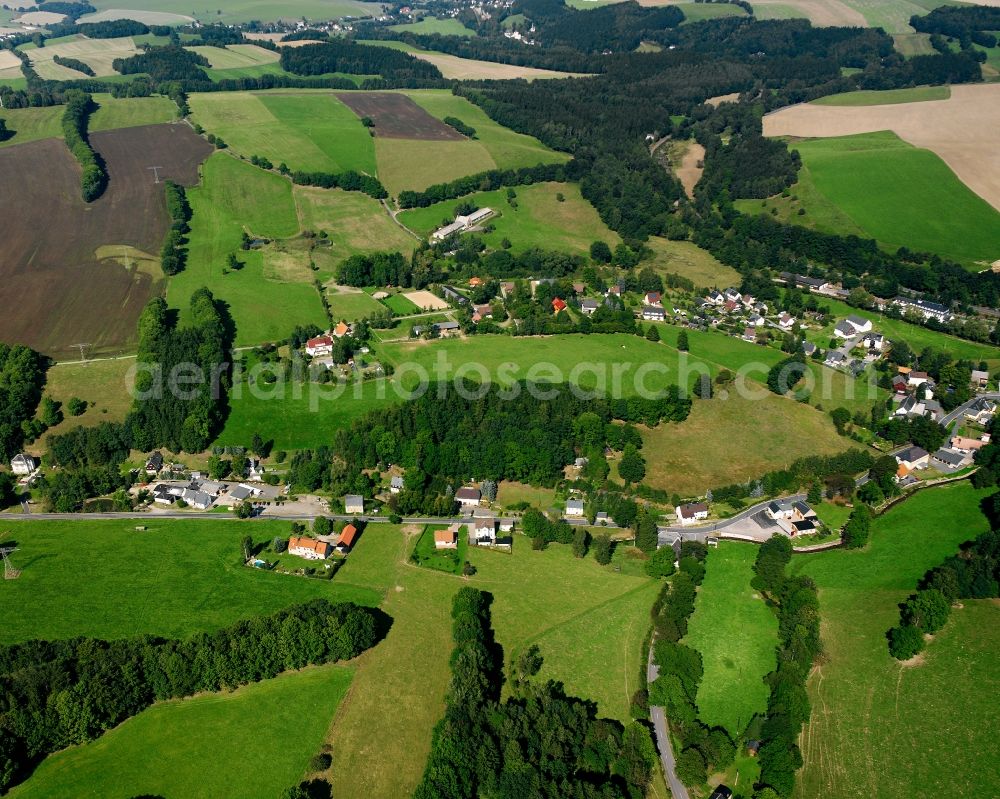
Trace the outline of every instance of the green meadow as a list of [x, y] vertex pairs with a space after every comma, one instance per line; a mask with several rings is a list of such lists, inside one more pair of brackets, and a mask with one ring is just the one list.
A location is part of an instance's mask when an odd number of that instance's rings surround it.
[[348, 169], [375, 175], [375, 152], [372, 138], [352, 111], [329, 92], [300, 93], [285, 91], [281, 92], [222, 92], [194, 94], [189, 100], [192, 110], [192, 119], [210, 132], [222, 137], [232, 150], [247, 157], [256, 155], [268, 158], [276, 166], [283, 162], [294, 170], [340, 172]]
[[792, 569], [812, 577], [818, 585], [825, 657], [812, 674], [808, 685], [813, 712], [801, 742], [805, 764], [799, 775], [799, 795], [847, 799], [875, 796], [885, 799], [902, 799], [919, 795], [990, 796], [1000, 794], [1000, 773], [987, 765], [1000, 762], [1000, 744], [995, 736], [982, 734], [999, 712], [1000, 685], [995, 667], [1000, 638], [1000, 606], [990, 601], [964, 601], [914, 664], [902, 665], [889, 656], [885, 635], [899, 620], [899, 603], [912, 593], [923, 574], [989, 526], [978, 504], [989, 492], [974, 490], [968, 483], [923, 490], [875, 521], [870, 544], [863, 550], [836, 550], [793, 558]]
[[301, 780], [308, 769], [309, 759], [319, 750], [333, 715], [349, 690], [353, 673], [350, 668], [335, 665], [309, 668], [227, 692], [159, 703], [130, 719], [92, 743], [59, 752], [46, 759], [28, 781], [9, 794], [20, 799], [78, 799], [144, 795], [197, 799], [236, 795], [244, 799], [271, 799]]
[[748, 213], [764, 213], [775, 207], [780, 218], [827, 232], [862, 235], [873, 238], [890, 251], [905, 245], [913, 250], [937, 253], [977, 270], [1000, 257], [1000, 213], [966, 187], [938, 156], [927, 150], [915, 148], [888, 132], [796, 142], [794, 147], [800, 152], [804, 165], [789, 197], [776, 197], [766, 201], [740, 200], [736, 207]]
[[438, 34], [444, 35], [473, 37], [477, 35], [474, 30], [466, 27], [458, 20], [453, 18], [440, 19], [432, 17], [425, 17], [418, 22], [394, 25], [389, 29], [400, 32], [407, 32], [420, 35]]
[[97, 0], [93, 4], [99, 11], [119, 9], [124, 5], [130, 10], [174, 14], [186, 18], [178, 23], [193, 17], [205, 23], [237, 24], [258, 20], [294, 19], [304, 17], [314, 20], [327, 20], [348, 17], [370, 17], [377, 13], [377, 6], [357, 0], [294, 0], [278, 2], [271, 0], [230, 0], [217, 6], [207, 7], [194, 6], [184, 0], [131, 0], [125, 5], [119, 0]]
[[399, 213], [399, 218], [406, 226], [423, 236], [429, 236], [434, 230], [453, 219], [458, 205], [465, 202], [493, 209], [497, 214], [484, 223], [494, 228], [491, 232], [479, 234], [489, 246], [497, 248], [505, 238], [510, 241], [515, 252], [537, 247], [567, 251], [586, 256], [592, 241], [603, 240], [613, 248], [621, 239], [603, 223], [596, 211], [581, 195], [578, 184], [556, 183], [540, 183], [515, 188], [516, 198], [513, 204], [507, 200], [507, 189], [481, 193]]
[[922, 86], [917, 87], [892, 90], [876, 91], [857, 91], [825, 96], [813, 101], [813, 105], [844, 106], [864, 106], [894, 104], [941, 100], [947, 100], [951, 97], [950, 86]]
[[268, 543], [276, 536], [289, 534], [288, 522], [270, 521], [248, 524], [220, 519], [167, 520], [151, 518], [147, 520], [86, 520], [7, 523], [3, 540], [18, 543], [17, 566], [23, 571], [20, 579], [0, 583], [0, 599], [5, 607], [17, 607], [0, 630], [0, 643], [12, 643], [32, 638], [59, 639], [82, 635], [111, 639], [146, 634], [178, 638], [223, 627], [243, 618], [271, 612], [318, 597], [374, 604], [379, 600], [370, 590], [321, 581], [291, 578], [242, 566], [240, 539], [249, 533], [259, 545]]
[[685, 18], [685, 24], [726, 17], [737, 16], [747, 16], [746, 12], [742, 7], [728, 4], [681, 2], [679, 3], [670, 3], [677, 6], [683, 13]]
[[[167, 297], [169, 305], [180, 309], [183, 321], [190, 296], [199, 287], [207, 286], [217, 298], [225, 301], [236, 324], [236, 345], [250, 345], [286, 338], [296, 325], [312, 323], [322, 327], [328, 322], [317, 291], [311, 280], [311, 274], [294, 274], [287, 280], [265, 278], [264, 254], [258, 250], [244, 252], [240, 248], [242, 231], [265, 238], [286, 238], [298, 233], [299, 225], [290, 182], [284, 177], [259, 169], [224, 152], [217, 152], [203, 164], [201, 185], [187, 192], [193, 213], [187, 262], [184, 270], [169, 279]], [[223, 272], [231, 252], [245, 265], [238, 271]]]

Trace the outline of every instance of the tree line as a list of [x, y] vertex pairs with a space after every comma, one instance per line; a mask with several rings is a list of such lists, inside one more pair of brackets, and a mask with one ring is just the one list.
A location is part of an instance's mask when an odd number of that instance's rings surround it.
[[595, 703], [567, 695], [559, 682], [535, 680], [544, 661], [536, 645], [512, 659], [507, 672], [508, 697], [501, 701], [501, 689], [504, 683], [503, 649], [496, 643], [491, 625], [490, 594], [465, 586], [456, 593], [452, 605], [452, 634], [455, 644], [450, 663], [451, 672], [444, 717], [436, 724], [424, 775], [414, 794], [417, 799], [471, 799], [478, 796], [517, 799], [528, 796], [571, 796], [592, 799], [640, 799], [649, 787], [657, 756], [648, 728], [635, 722], [625, 726], [616, 721], [597, 718]]
[[49, 363], [48, 359], [30, 348], [22, 345], [12, 345], [0, 342], [0, 461], [6, 462], [19, 453], [25, 438], [24, 425], [32, 420], [42, 396], [46, 372]]
[[36, 640], [0, 647], [0, 792], [23, 780], [40, 761], [57, 750], [91, 741], [158, 701], [189, 696], [206, 691], [215, 692], [274, 677], [284, 671], [353, 658], [376, 644], [385, 631], [382, 613], [350, 603], [335, 604], [319, 599], [265, 616], [240, 621], [229, 627], [181, 640], [142, 636], [110, 641], [90, 638], [55, 641]]
[[436, 203], [457, 198], [478, 192], [492, 191], [504, 187], [512, 187], [543, 182], [562, 182], [575, 180], [579, 177], [571, 161], [569, 164], [563, 163], [541, 164], [531, 167], [523, 167], [518, 169], [502, 170], [497, 169], [466, 176], [443, 184], [435, 184], [422, 191], [404, 190], [399, 193], [397, 204], [403, 209], [418, 207], [427, 207]]
[[389, 197], [388, 192], [378, 178], [352, 170], [348, 170], [340, 173], [312, 172], [298, 171], [292, 172], [290, 176], [293, 182], [299, 185], [314, 186], [328, 189], [339, 188], [345, 191], [358, 191], [380, 200]]
[[77, 71], [93, 78], [96, 74], [92, 68], [84, 62], [74, 58], [67, 57], [57, 54], [53, 56], [53, 62], [58, 65]]
[[190, 230], [189, 224], [192, 214], [186, 195], [184, 187], [167, 179], [165, 186], [166, 208], [171, 221], [171, 225], [161, 251], [161, 267], [165, 275], [173, 275], [183, 270], [187, 258], [186, 235]]
[[68, 90], [65, 95], [65, 108], [62, 120], [62, 129], [65, 143], [82, 168], [81, 186], [84, 202], [92, 202], [102, 195], [108, 183], [108, 175], [102, 158], [97, 154], [89, 143], [88, 132], [89, 117], [96, 107], [90, 94], [76, 90]]

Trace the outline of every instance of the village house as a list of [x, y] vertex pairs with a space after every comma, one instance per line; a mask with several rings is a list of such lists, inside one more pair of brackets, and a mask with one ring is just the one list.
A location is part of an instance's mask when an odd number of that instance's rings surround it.
[[643, 319], [649, 321], [665, 321], [665, 312], [663, 308], [657, 306], [647, 305], [643, 307], [642, 316]]
[[404, 477], [397, 475], [391, 478], [390, 483], [390, 492], [393, 494], [398, 494], [404, 489]]
[[904, 396], [894, 411], [892, 415], [896, 417], [929, 417], [934, 420], [939, 419], [942, 412], [941, 404], [937, 401], [932, 399], [919, 400], [915, 395], [909, 394]]
[[978, 391], [988, 390], [989, 386], [989, 374], [987, 371], [979, 370], [972, 370], [970, 378], [970, 387]]
[[213, 504], [214, 500], [211, 495], [203, 491], [188, 487], [183, 489], [180, 494], [180, 499], [184, 501], [190, 507], [200, 510], [206, 510]]
[[998, 405], [995, 401], [985, 398], [979, 398], [968, 407], [965, 412], [965, 418], [970, 421], [983, 425], [988, 423], [996, 411]]
[[960, 452], [969, 453], [973, 453], [985, 446], [987, 442], [981, 439], [975, 439], [957, 435], [951, 438], [949, 444], [952, 449]]
[[437, 530], [434, 533], [434, 537], [435, 549], [439, 550], [446, 549], [457, 549], [460, 525], [456, 523], [445, 529]]
[[930, 460], [930, 456], [928, 452], [920, 447], [912, 446], [894, 455], [897, 464], [906, 466], [910, 470], [922, 469], [928, 467]]
[[491, 514], [483, 513], [475, 515], [471, 524], [471, 533], [472, 543], [476, 545], [493, 545], [496, 541], [496, 518]]
[[795, 323], [795, 318], [791, 316], [787, 313], [783, 312], [778, 316], [778, 326], [784, 330], [791, 330]]
[[358, 495], [348, 495], [344, 497], [345, 513], [352, 514], [352, 513], [363, 514], [364, 510], [364, 501], [362, 497]]
[[934, 453], [931, 459], [935, 467], [943, 471], [950, 471], [959, 469], [971, 463], [972, 459], [971, 455], [946, 448], [941, 448]]
[[795, 521], [815, 517], [815, 513], [811, 507], [806, 503], [798, 500], [774, 500], [767, 505], [766, 510], [767, 515], [776, 521], [782, 520]]
[[928, 372], [912, 370], [907, 373], [907, 385], [910, 387], [916, 387], [922, 384], [930, 382]]
[[726, 302], [732, 302], [738, 304], [742, 303], [742, 296], [737, 288], [727, 288], [724, 293], [724, 298]]
[[331, 554], [332, 548], [329, 543], [306, 537], [291, 537], [288, 542], [288, 552], [293, 555], [309, 560], [322, 560], [327, 558]]
[[585, 299], [580, 302], [580, 309], [582, 313], [589, 316], [596, 312], [599, 307], [598, 301], [591, 299]]
[[515, 525], [515, 518], [501, 518], [499, 522], [499, 527], [500, 531], [505, 533], [509, 533], [513, 532]]
[[172, 491], [170, 487], [163, 484], [158, 484], [151, 489], [154, 504], [173, 505], [178, 498], [179, 492]]
[[553, 312], [557, 314], [566, 309], [567, 305], [565, 301], [557, 297], [552, 300], [552, 304]]
[[335, 547], [337, 552], [341, 554], [347, 554], [354, 545], [358, 532], [357, 528], [352, 524], [347, 524], [342, 530]]
[[566, 511], [565, 515], [568, 517], [577, 518], [583, 517], [584, 513], [584, 504], [583, 500], [572, 499], [567, 501], [566, 506]]
[[500, 283], [500, 290], [502, 297], [506, 299], [515, 292], [516, 288], [516, 284], [512, 281], [505, 281]]
[[698, 503], [688, 503], [680, 505], [675, 508], [675, 515], [680, 524], [686, 526], [707, 519], [709, 511], [708, 505], [702, 501]]
[[328, 356], [332, 354], [333, 340], [331, 336], [325, 334], [310, 339], [306, 342], [305, 351], [307, 355], [311, 357]]
[[661, 293], [656, 291], [649, 291], [644, 296], [644, 304], [648, 306], [661, 306]]
[[847, 359], [844, 354], [837, 350], [829, 350], [826, 355], [824, 361], [825, 365], [832, 368], [839, 368], [844, 366]]
[[720, 306], [725, 303], [725, 297], [722, 293], [717, 290], [712, 290], [709, 294], [706, 299], [708, 303], [713, 305]]
[[492, 319], [493, 313], [491, 304], [482, 304], [474, 306], [472, 320], [475, 324], [485, 319]]
[[764, 325], [766, 321], [764, 317], [756, 313], [752, 313], [747, 319], [747, 324], [756, 327], [760, 327]]
[[817, 350], [817, 346], [812, 342], [805, 340], [803, 340], [801, 348], [806, 356], [810, 357], [815, 354]]
[[469, 279], [468, 284], [470, 288], [477, 288], [483, 285], [482, 279], [477, 276], [474, 276]]
[[150, 476], [154, 476], [159, 473], [163, 466], [163, 458], [162, 453], [158, 451], [155, 451], [149, 455], [145, 463], [144, 468], [145, 473]]
[[351, 335], [352, 331], [352, 327], [346, 321], [341, 321], [333, 328], [332, 335], [337, 338], [340, 338]]
[[34, 457], [25, 453], [20, 453], [11, 460], [11, 469], [15, 475], [24, 476], [32, 474], [38, 468], [38, 463]]
[[455, 500], [463, 507], [477, 507], [480, 503], [482, 495], [480, 489], [473, 487], [461, 487], [455, 494]]
[[757, 331], [755, 327], [750, 326], [745, 328], [743, 334], [741, 338], [745, 341], [753, 343], [756, 339]]
[[867, 349], [872, 353], [880, 353], [884, 348], [886, 341], [883, 335], [878, 333], [868, 333], [861, 339], [861, 345]]

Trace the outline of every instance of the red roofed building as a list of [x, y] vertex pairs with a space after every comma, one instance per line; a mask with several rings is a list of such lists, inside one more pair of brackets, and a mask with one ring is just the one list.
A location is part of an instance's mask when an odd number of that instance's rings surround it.
[[345, 553], [352, 547], [358, 532], [356, 527], [352, 524], [348, 524], [344, 528], [341, 534], [336, 547], [338, 552]]
[[330, 545], [325, 542], [305, 537], [291, 537], [288, 543], [288, 550], [290, 554], [311, 560], [324, 559], [329, 556], [331, 549]]
[[556, 314], [566, 309], [567, 305], [562, 299], [558, 297], [552, 300], [552, 305], [553, 309]]
[[333, 339], [328, 335], [324, 335], [312, 338], [307, 341], [305, 350], [307, 355], [314, 357], [332, 354]]
[[341, 320], [336, 326], [332, 332], [335, 337], [340, 338], [347, 335], [351, 334], [351, 326], [345, 322]]

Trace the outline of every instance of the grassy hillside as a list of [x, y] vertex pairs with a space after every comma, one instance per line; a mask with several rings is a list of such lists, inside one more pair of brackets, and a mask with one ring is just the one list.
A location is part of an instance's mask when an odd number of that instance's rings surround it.
[[375, 153], [372, 138], [356, 116], [330, 92], [297, 92], [285, 91], [278, 93], [265, 92], [209, 93], [195, 94], [190, 99], [193, 120], [208, 131], [222, 137], [233, 151], [248, 157], [256, 155], [268, 158], [276, 166], [283, 162], [292, 169], [336, 172], [354, 170], [370, 174], [375, 174]]
[[43, 762], [32, 777], [9, 795], [19, 798], [74, 799], [145, 795], [196, 799], [237, 795], [245, 799], [271, 799], [299, 781], [307, 770], [309, 760], [319, 749], [330, 720], [347, 693], [353, 670], [336, 665], [311, 668], [227, 692], [160, 703], [120, 725], [94, 742], [57, 753]]
[[[227, 303], [237, 329], [236, 344], [254, 344], [286, 338], [296, 325], [312, 323], [322, 326], [327, 322], [318, 293], [310, 281], [310, 275], [298, 273], [289, 280], [266, 279], [262, 251], [240, 251], [242, 231], [268, 238], [290, 237], [298, 233], [299, 225], [290, 182], [281, 176], [258, 169], [223, 152], [210, 156], [202, 167], [202, 185], [187, 192], [193, 215], [186, 269], [169, 280], [167, 298], [171, 307], [180, 308], [182, 320], [190, 295], [200, 287], [206, 286]], [[244, 266], [241, 270], [223, 273], [229, 253], [235, 253]]]
[[[349, 599], [370, 604], [377, 598], [370, 592], [323, 581], [296, 579], [244, 567], [241, 562], [240, 539], [250, 533], [258, 543], [268, 543], [277, 535], [288, 535], [288, 522], [262, 522], [249, 526], [227, 520], [151, 520], [32, 522], [6, 526], [5, 541], [16, 540], [21, 578], [2, 584], [3, 605], [17, 608], [0, 630], [0, 641], [7, 643], [33, 638], [59, 639], [82, 635], [111, 638], [150, 634], [174, 637], [221, 628], [238, 619], [273, 611], [313, 598]], [[136, 524], [146, 524], [147, 531], [135, 531]]]
[[966, 187], [937, 155], [907, 144], [889, 131], [871, 134], [796, 142], [794, 147], [800, 152], [804, 165], [789, 197], [777, 197], [767, 201], [743, 200], [736, 205], [747, 213], [764, 213], [776, 208], [779, 218], [827, 232], [862, 235], [873, 238], [889, 249], [907, 246], [914, 250], [938, 253], [977, 270], [1000, 257], [1000, 213]]
[[904, 667], [889, 656], [884, 633], [899, 620], [898, 604], [911, 593], [924, 573], [988, 526], [978, 504], [985, 494], [963, 484], [922, 491], [875, 522], [870, 546], [860, 551], [837, 550], [793, 559], [792, 568], [812, 577], [818, 584], [825, 658], [808, 683], [813, 713], [802, 742], [805, 765], [800, 774], [799, 795], [847, 799], [875, 796], [891, 799], [938, 794], [953, 796], [996, 795], [1000, 789], [1000, 774], [983, 765], [1000, 761], [1000, 747], [995, 736], [983, 734], [997, 713], [998, 682], [994, 666], [1000, 646], [1000, 608], [993, 602], [967, 601], [930, 644], [918, 664]]
[[950, 86], [922, 86], [917, 87], [893, 90], [877, 91], [857, 91], [825, 96], [813, 101], [813, 105], [848, 106], [864, 106], [907, 103], [940, 100], [947, 100], [951, 95]]

